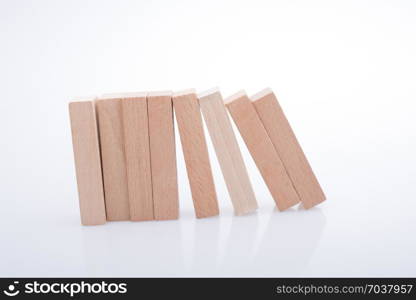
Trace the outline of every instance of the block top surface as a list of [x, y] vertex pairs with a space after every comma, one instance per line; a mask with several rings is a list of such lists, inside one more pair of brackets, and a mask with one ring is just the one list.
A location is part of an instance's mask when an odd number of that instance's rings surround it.
[[152, 91], [147, 93], [147, 97], [157, 97], [168, 96], [172, 96], [173, 94], [174, 93], [170, 90], [166, 90], [162, 91]]
[[208, 97], [215, 94], [220, 94], [220, 91], [218, 87], [213, 87], [213, 88], [206, 90], [202, 92], [198, 93], [198, 98], [200, 99]]
[[251, 101], [255, 101], [260, 99], [270, 94], [273, 94], [273, 92], [271, 88], [266, 88], [256, 93], [250, 97]]
[[175, 92], [174, 92], [172, 96], [175, 97], [186, 96], [184, 95], [195, 94], [196, 96], [196, 90], [192, 88], [193, 89], [188, 89]]
[[245, 91], [243, 90], [241, 90], [236, 93], [224, 99], [224, 103], [227, 104], [231, 103], [236, 100], [243, 97], [247, 97], [247, 95]]
[[131, 92], [127, 93], [112, 93], [104, 94], [99, 97], [99, 100], [111, 99], [115, 99], [134, 98], [144, 98], [148, 95], [147, 94], [146, 92]]

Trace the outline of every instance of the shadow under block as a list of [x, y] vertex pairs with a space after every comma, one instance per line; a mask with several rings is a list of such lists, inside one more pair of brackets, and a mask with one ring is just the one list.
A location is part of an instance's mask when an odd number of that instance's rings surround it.
[[127, 178], [123, 137], [122, 112], [121, 103], [121, 99], [101, 99], [96, 101], [96, 105], [98, 120], [101, 149], [104, 186], [105, 199], [107, 218], [108, 221], [126, 220], [130, 219]]
[[199, 95], [199, 101], [202, 113], [204, 117], [224, 178], [234, 209], [236, 215], [242, 215], [253, 211], [257, 209], [257, 203], [255, 197], [241, 153], [226, 110], [223, 101], [220, 91], [216, 90], [211, 92]]
[[325, 196], [317, 179], [314, 174], [302, 149], [278, 101], [274, 94], [270, 89], [266, 89], [251, 97], [252, 102], [271, 140], [281, 159], [305, 208], [310, 208], [324, 201]]
[[95, 225], [104, 224], [106, 220], [102, 175], [99, 140], [94, 104], [91, 100], [84, 102], [73, 102], [69, 104], [69, 108], [74, 156], [79, 198], [81, 221], [83, 225]]
[[139, 93], [135, 94], [120, 94], [121, 102], [123, 127], [124, 137], [123, 135], [127, 178], [128, 197], [130, 216], [130, 220], [135, 221], [142, 221], [154, 219], [154, 215], [152, 193], [152, 186], [150, 154], [149, 135], [149, 126], [146, 93]]
[[195, 91], [192, 90], [173, 94], [173, 103], [179, 131], [191, 191], [193, 200], [196, 217], [200, 218], [218, 215], [219, 211], [216, 193], [208, 153], [202, 122], [198, 100]]
[[179, 216], [179, 206], [176, 159], [175, 139], [173, 113], [172, 100], [172, 96], [171, 92], [159, 93], [148, 93], [147, 99], [149, 124], [151, 171], [153, 194], [153, 198], [154, 216], [156, 220], [162, 220], [177, 219]]
[[244, 92], [240, 92], [224, 100], [226, 105], [246, 144], [248, 149], [252, 156], [277, 206], [280, 211], [284, 210], [298, 203], [300, 200], [284, 167], [265, 129], [262, 124], [252, 103]]

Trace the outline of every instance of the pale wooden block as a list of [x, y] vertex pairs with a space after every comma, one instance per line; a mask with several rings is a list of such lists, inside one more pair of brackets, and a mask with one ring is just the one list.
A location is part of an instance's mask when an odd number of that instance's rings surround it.
[[251, 97], [252, 102], [270, 138], [282, 161], [293, 183], [295, 188], [299, 195], [304, 208], [310, 208], [324, 201], [325, 196], [317, 179], [287, 119], [278, 101], [271, 89], [265, 89], [256, 94]]
[[117, 97], [121, 99], [122, 115], [124, 138], [124, 145], [127, 177], [128, 195], [130, 214], [131, 221], [142, 221], [154, 219], [154, 215], [152, 191], [152, 181], [150, 155], [149, 134], [149, 123], [148, 114], [146, 93], [125, 93], [127, 94], [112, 95], [112, 97]]
[[214, 147], [234, 209], [236, 215], [242, 215], [253, 211], [257, 209], [257, 203], [247, 172], [242, 156], [227, 113], [219, 90], [214, 89], [198, 95], [200, 106]]
[[97, 225], [106, 223], [106, 218], [102, 174], [99, 141], [95, 110], [93, 101], [87, 101], [83, 102], [70, 102], [69, 109], [71, 124], [72, 137], [75, 165], [79, 198], [81, 221], [83, 225]]
[[253, 105], [243, 90], [225, 100], [226, 105], [244, 140], [266, 184], [274, 199], [279, 210], [284, 210], [298, 203], [300, 200], [284, 167], [266, 131], [261, 122]]
[[173, 113], [172, 100], [172, 92], [150, 92], [147, 96], [149, 123], [150, 147], [151, 166], [154, 212], [155, 219], [162, 220], [177, 219], [179, 216], [179, 206], [176, 159], [175, 139]]
[[101, 149], [105, 199], [107, 218], [108, 221], [126, 220], [130, 220], [129, 203], [127, 180], [127, 174], [125, 158], [122, 117], [121, 99], [98, 99], [96, 103]]
[[196, 216], [200, 218], [218, 215], [219, 211], [214, 182], [212, 175], [208, 152], [203, 129], [199, 105], [195, 90], [188, 90], [173, 94], [173, 103], [182, 145], [188, 177], [190, 185]]

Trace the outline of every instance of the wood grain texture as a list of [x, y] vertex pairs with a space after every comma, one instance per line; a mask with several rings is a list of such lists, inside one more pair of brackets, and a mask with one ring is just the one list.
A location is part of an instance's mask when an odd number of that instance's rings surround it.
[[79, 198], [81, 221], [82, 225], [95, 225], [104, 224], [106, 220], [102, 174], [98, 130], [96, 120], [96, 115], [93, 101], [86, 101], [84, 102], [73, 102], [69, 104], [69, 110], [70, 116], [74, 157], [77, 181]]
[[252, 103], [244, 92], [240, 92], [226, 99], [226, 105], [246, 144], [265, 182], [275, 201], [277, 206], [280, 211], [284, 210], [298, 203], [300, 200], [285, 169], [265, 129], [262, 124]]
[[251, 97], [252, 102], [270, 138], [282, 161], [305, 208], [310, 208], [324, 201], [325, 196], [319, 183], [294, 133], [275, 95], [270, 89], [266, 89]]
[[223, 102], [222, 96], [218, 90], [213, 90], [199, 95], [199, 101], [202, 113], [204, 117], [224, 178], [234, 209], [236, 215], [242, 215], [253, 211], [257, 209], [257, 203], [247, 172], [233, 129]]
[[179, 216], [179, 206], [176, 159], [175, 138], [172, 99], [172, 92], [154, 92], [148, 94], [147, 98], [148, 106], [150, 144], [151, 169], [153, 194], [154, 215], [156, 220], [162, 220], [177, 219]]
[[149, 123], [148, 114], [146, 93], [139, 93], [135, 94], [120, 94], [121, 101], [124, 139], [125, 159], [126, 165], [128, 193], [130, 216], [131, 221], [142, 221], [154, 219], [154, 214], [152, 192], [152, 181], [150, 156], [149, 133]]
[[101, 99], [96, 101], [96, 105], [99, 129], [100, 142], [101, 146], [102, 163], [107, 220], [111, 221], [126, 220], [130, 219], [127, 179], [123, 133], [121, 99]]
[[215, 188], [211, 170], [207, 147], [204, 134], [198, 99], [194, 90], [190, 90], [173, 94], [173, 103], [182, 145], [187, 172], [193, 200], [196, 217], [200, 218], [218, 215], [219, 211]]

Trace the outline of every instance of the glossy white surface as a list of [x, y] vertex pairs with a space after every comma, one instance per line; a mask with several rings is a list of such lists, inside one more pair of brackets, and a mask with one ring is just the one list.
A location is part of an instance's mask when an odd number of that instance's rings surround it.
[[[0, 188], [0, 276], [354, 276], [416, 276], [416, 120], [416, 56], [416, 3], [411, 1], [214, 1], [203, 2], [187, 1], [10, 1], [0, 2], [0, 77], [2, 97], [0, 103]], [[177, 221], [132, 223], [128, 222], [109, 223], [104, 226], [84, 227], [80, 226], [67, 104], [72, 97], [117, 92], [195, 88], [199, 92], [219, 85], [224, 98], [244, 87], [250, 95], [268, 86], [274, 89], [328, 197], [327, 202], [309, 212], [295, 209], [281, 213], [274, 210], [273, 202], [245, 146], [238, 137], [260, 207], [258, 213], [242, 217], [233, 217], [228, 195], [210, 141], [208, 143], [221, 211], [221, 217], [195, 220], [180, 144], [177, 149], [181, 210], [181, 219]]]

